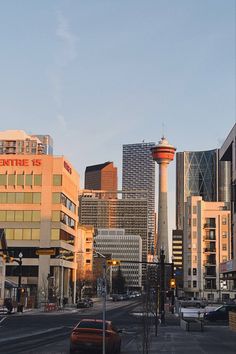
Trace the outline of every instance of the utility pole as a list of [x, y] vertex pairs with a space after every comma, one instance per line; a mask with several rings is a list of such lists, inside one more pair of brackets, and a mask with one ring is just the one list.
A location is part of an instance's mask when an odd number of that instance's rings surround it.
[[165, 324], [165, 260], [164, 249], [161, 249], [160, 252], [160, 292], [159, 311], [161, 320], [161, 324]]
[[[175, 292], [174, 287], [171, 291], [171, 313], [174, 314], [174, 306]], [[171, 271], [171, 278], [174, 279], [174, 263], [172, 258]]]
[[21, 303], [20, 305], [21, 297], [21, 288], [22, 272], [22, 260], [23, 256], [22, 252], [20, 252], [18, 258], [19, 256], [19, 260], [15, 259], [13, 260], [18, 263], [19, 267], [18, 280], [17, 297], [17, 312], [20, 312], [21, 308]]
[[104, 259], [103, 262], [103, 292], [102, 290], [103, 296], [103, 349], [102, 354], [105, 354], [105, 335], [106, 313], [106, 295], [107, 297], [106, 290], [107, 285], [106, 282], [106, 259]]

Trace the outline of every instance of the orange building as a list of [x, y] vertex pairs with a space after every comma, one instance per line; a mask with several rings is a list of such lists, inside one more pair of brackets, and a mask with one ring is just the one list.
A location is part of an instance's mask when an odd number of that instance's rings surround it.
[[85, 189], [97, 190], [112, 191], [117, 191], [117, 168], [113, 166], [113, 162], [104, 162], [106, 163], [86, 167], [85, 176]]
[[[65, 158], [48, 155], [9, 155], [0, 155], [0, 228], [4, 228], [10, 254], [17, 259], [21, 251], [23, 255], [22, 276], [22, 283], [28, 290], [28, 294], [41, 301], [51, 296], [61, 300], [65, 297], [72, 301], [75, 299], [75, 276], [76, 266], [75, 253], [77, 246], [78, 194], [79, 182], [79, 176], [75, 170]], [[19, 270], [17, 263], [6, 264], [6, 278], [17, 283]]]

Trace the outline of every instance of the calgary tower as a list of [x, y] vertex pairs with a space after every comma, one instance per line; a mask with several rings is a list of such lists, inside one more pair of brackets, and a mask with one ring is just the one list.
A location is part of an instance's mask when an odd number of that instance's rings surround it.
[[159, 164], [159, 188], [158, 211], [158, 224], [157, 247], [157, 253], [160, 257], [160, 250], [163, 249], [165, 254], [165, 257], [168, 262], [169, 258], [168, 232], [168, 219], [167, 196], [167, 184], [168, 180], [167, 175], [167, 169], [168, 165], [174, 158], [176, 148], [168, 143], [167, 139], [163, 136], [161, 140], [155, 147], [151, 148], [152, 154], [153, 159]]

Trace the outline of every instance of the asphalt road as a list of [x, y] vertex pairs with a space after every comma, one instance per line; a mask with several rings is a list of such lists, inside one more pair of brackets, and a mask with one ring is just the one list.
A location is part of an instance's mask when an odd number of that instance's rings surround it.
[[[77, 322], [83, 318], [102, 318], [102, 305], [98, 303], [91, 309], [84, 309], [61, 313], [51, 313], [47, 314], [31, 313], [25, 313], [21, 315], [4, 316], [0, 317], [0, 354], [64, 354], [69, 353], [69, 336], [72, 329]], [[187, 332], [180, 328], [178, 320], [175, 316], [167, 317], [166, 326], [159, 326], [156, 338], [152, 330], [151, 347], [149, 354], [157, 354], [161, 353], [176, 354], [236, 354], [236, 333], [229, 330], [227, 326], [212, 324], [208, 325], [203, 332]], [[136, 300], [129, 301], [124, 301], [116, 303], [110, 302], [107, 303], [107, 319], [112, 320], [117, 327], [123, 329], [122, 338], [122, 354], [140, 354], [143, 352], [142, 347], [143, 330], [142, 317], [138, 316], [140, 308], [138, 306], [140, 300]]]
[[[69, 336], [72, 329], [82, 318], [102, 318], [102, 304], [96, 303], [92, 309], [82, 309], [64, 312], [43, 314], [35, 313], [25, 313], [18, 315], [3, 316], [0, 323], [0, 353], [9, 354], [25, 353], [26, 354], [37, 354], [41, 353], [48, 354], [63, 353], [68, 353], [69, 343]], [[122, 339], [122, 348], [124, 349], [129, 342], [134, 340], [137, 333], [141, 331], [141, 321], [131, 315], [140, 300], [131, 300], [133, 301], [111, 302], [107, 302], [107, 309], [106, 318], [113, 321], [117, 328], [123, 328]]]

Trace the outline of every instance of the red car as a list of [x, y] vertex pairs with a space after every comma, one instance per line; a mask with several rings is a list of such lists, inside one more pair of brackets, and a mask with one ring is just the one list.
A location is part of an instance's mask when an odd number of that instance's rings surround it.
[[[82, 319], [76, 326], [73, 330], [70, 337], [70, 354], [94, 353], [98, 354], [102, 353], [103, 337], [103, 321], [94, 319]], [[105, 326], [105, 344], [106, 354], [120, 354], [121, 346], [121, 338], [119, 334], [122, 331], [118, 331], [113, 325], [111, 321], [106, 321]]]

